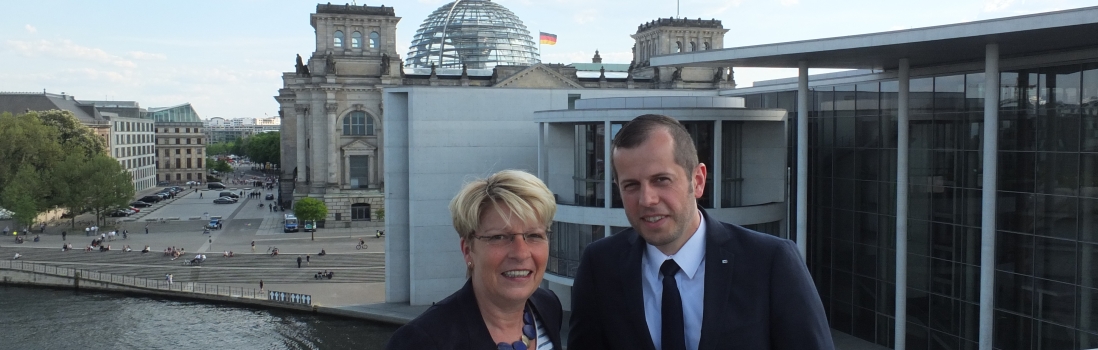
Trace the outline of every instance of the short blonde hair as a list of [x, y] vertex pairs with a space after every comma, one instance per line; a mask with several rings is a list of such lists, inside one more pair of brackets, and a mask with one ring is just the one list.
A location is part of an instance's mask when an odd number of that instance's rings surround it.
[[[518, 170], [502, 170], [483, 179], [478, 179], [466, 184], [451, 201], [449, 206], [452, 216], [454, 228], [462, 239], [471, 240], [480, 224], [481, 215], [490, 207], [494, 210], [501, 211], [501, 203], [511, 209], [512, 216], [524, 222], [535, 222], [544, 224], [548, 231], [556, 210], [556, 204], [553, 194], [542, 181], [532, 174]], [[511, 217], [506, 217], [506, 222], [510, 223]]]

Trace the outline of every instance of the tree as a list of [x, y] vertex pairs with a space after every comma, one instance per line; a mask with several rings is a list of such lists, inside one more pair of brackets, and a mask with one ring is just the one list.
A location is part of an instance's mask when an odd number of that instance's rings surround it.
[[37, 114], [44, 125], [55, 128], [59, 134], [59, 140], [62, 145], [83, 151], [89, 157], [96, 154], [107, 153], [107, 149], [105, 140], [91, 129], [79, 121], [72, 112], [63, 110], [49, 110], [40, 112], [31, 112], [27, 114]]
[[307, 197], [300, 200], [294, 204], [294, 215], [301, 220], [320, 221], [325, 219], [328, 211], [324, 202], [315, 198]]
[[23, 164], [18, 170], [13, 178], [3, 190], [0, 194], [0, 206], [4, 207], [14, 213], [13, 218], [17, 224], [26, 227], [33, 225], [35, 219], [41, 211], [42, 196], [39, 192], [41, 182], [33, 166], [29, 164]]
[[90, 166], [88, 157], [82, 152], [73, 151], [67, 153], [65, 158], [54, 168], [48, 178], [53, 185], [53, 200], [57, 205], [68, 209], [72, 216], [70, 224], [75, 227], [75, 215], [82, 212], [91, 205], [93, 186], [88, 186], [85, 179], [89, 178], [98, 170]]
[[276, 165], [280, 164], [280, 156], [281, 138], [279, 132], [268, 132], [261, 133], [244, 140], [244, 154], [252, 161], [259, 164], [266, 163], [271, 163]]
[[215, 160], [213, 159], [207, 158], [208, 169], [216, 171], [220, 173], [231, 172], [233, 171], [232, 167], [225, 161], [220, 159]]
[[[35, 113], [30, 113], [17, 116], [5, 112], [0, 115], [0, 189], [7, 188], [9, 184], [24, 165], [29, 166], [36, 172], [41, 172], [54, 166], [62, 157], [63, 152], [59, 142], [58, 131], [54, 128], [44, 125]], [[40, 195], [39, 189], [35, 187], [35, 191]]]
[[98, 221], [108, 209], [125, 206], [134, 197], [134, 190], [129, 172], [122, 168], [118, 162], [104, 154], [100, 154], [93, 157], [87, 161], [86, 166], [88, 172], [83, 181], [86, 187], [89, 187], [87, 208], [94, 211]]

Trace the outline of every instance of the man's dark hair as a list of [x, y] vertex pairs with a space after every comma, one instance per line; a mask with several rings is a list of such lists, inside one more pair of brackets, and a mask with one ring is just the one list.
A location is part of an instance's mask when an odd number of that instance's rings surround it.
[[[617, 134], [612, 142], [611, 155], [617, 148], [632, 149], [645, 142], [653, 131], [660, 129], [667, 130], [673, 139], [673, 151], [675, 162], [683, 168], [685, 173], [690, 177], [699, 163], [696, 147], [690, 135], [683, 125], [675, 119], [668, 116], [655, 114], [645, 114], [637, 117], [625, 125]], [[614, 180], [617, 181], [616, 165], [612, 163]]]

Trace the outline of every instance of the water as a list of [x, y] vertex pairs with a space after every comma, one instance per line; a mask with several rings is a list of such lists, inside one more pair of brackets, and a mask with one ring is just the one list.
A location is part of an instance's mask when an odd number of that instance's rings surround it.
[[397, 327], [358, 320], [247, 307], [227, 304], [213, 304], [120, 294], [26, 287], [0, 286], [0, 349], [243, 349], [381, 349]]

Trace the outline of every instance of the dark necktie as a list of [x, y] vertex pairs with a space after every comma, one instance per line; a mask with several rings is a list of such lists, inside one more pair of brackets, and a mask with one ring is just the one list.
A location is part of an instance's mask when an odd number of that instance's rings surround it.
[[662, 314], [662, 350], [686, 350], [684, 330], [684, 320], [682, 302], [675, 277], [680, 268], [674, 260], [668, 258], [661, 266], [660, 270], [663, 277]]

